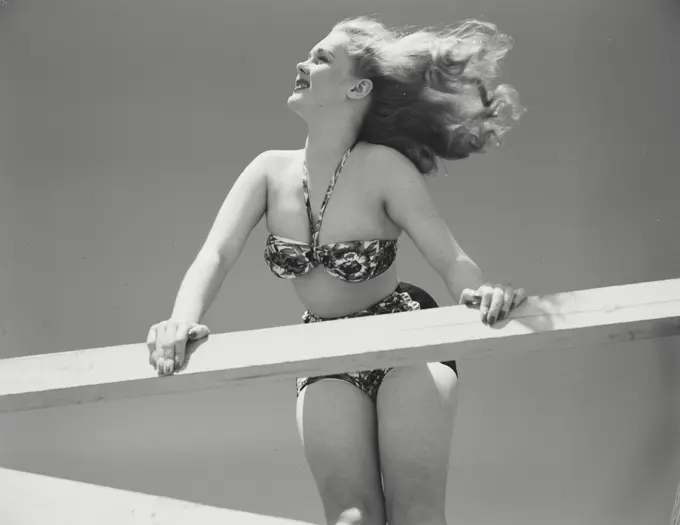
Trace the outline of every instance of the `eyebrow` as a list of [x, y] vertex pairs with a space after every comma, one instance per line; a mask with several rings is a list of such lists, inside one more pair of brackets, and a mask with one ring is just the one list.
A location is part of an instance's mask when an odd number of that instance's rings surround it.
[[[324, 53], [329, 55], [333, 58], [335, 58], [335, 56], [332, 52], [327, 50], [323, 48], [317, 48], [316, 51], [318, 53]], [[313, 51], [309, 53], [310, 58], [311, 57], [313, 53], [314, 49]]]

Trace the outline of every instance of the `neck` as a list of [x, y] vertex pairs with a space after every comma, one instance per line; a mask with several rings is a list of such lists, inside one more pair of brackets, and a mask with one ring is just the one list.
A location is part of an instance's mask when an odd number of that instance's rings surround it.
[[338, 162], [349, 148], [356, 142], [358, 133], [358, 124], [354, 118], [326, 118], [308, 123], [308, 134], [305, 145], [305, 158], [308, 165], [324, 165], [330, 162], [334, 164]]

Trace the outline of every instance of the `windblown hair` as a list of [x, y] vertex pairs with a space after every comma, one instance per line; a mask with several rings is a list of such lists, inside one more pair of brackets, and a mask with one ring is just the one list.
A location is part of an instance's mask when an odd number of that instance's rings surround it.
[[410, 159], [422, 174], [432, 174], [437, 168], [437, 159], [460, 159], [485, 151], [490, 142], [500, 143], [500, 136], [509, 129], [509, 119], [518, 120], [524, 110], [520, 105], [517, 93], [510, 85], [501, 85], [492, 89], [491, 82], [500, 75], [499, 63], [512, 46], [512, 38], [498, 32], [495, 25], [470, 19], [446, 30], [422, 29], [411, 31], [391, 29], [371, 17], [359, 17], [342, 21], [332, 28], [347, 35], [349, 40], [347, 50], [354, 63], [354, 74], [373, 82], [372, 98], [359, 133], [359, 140], [392, 147]]

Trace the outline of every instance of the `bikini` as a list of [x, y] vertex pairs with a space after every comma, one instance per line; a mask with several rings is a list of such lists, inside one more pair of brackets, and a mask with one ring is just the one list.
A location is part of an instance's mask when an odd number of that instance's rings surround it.
[[264, 257], [271, 271], [278, 277], [284, 279], [291, 279], [304, 275], [319, 265], [323, 265], [328, 273], [346, 282], [355, 283], [365, 281], [376, 277], [383, 273], [393, 264], [397, 254], [397, 240], [358, 240], [319, 245], [319, 235], [324, 214], [339, 175], [354, 145], [343, 156], [334, 173], [322, 202], [316, 227], [314, 225], [308, 189], [308, 175], [306, 163], [303, 164], [303, 174], [302, 185], [312, 240], [312, 244], [295, 241], [271, 234], [267, 237]]
[[[271, 234], [267, 238], [264, 254], [265, 261], [273, 274], [282, 279], [293, 279], [306, 274], [321, 264], [329, 274], [348, 283], [360, 283], [374, 278], [385, 272], [395, 261], [398, 249], [398, 239], [355, 240], [319, 245], [319, 235], [324, 214], [339, 175], [356, 143], [346, 151], [335, 170], [323, 199], [315, 227], [309, 196], [307, 164], [303, 163], [302, 184], [312, 243], [301, 242]], [[437, 303], [427, 292], [411, 284], [402, 282], [390, 295], [366, 309], [336, 319], [341, 319], [400, 312], [437, 307]], [[332, 378], [344, 380], [356, 386], [375, 401], [380, 384], [391, 368], [354, 372], [297, 379], [297, 396], [305, 386], [324, 378]], [[318, 322], [331, 319], [320, 317], [306, 310], [302, 316], [303, 323]], [[443, 362], [457, 373], [455, 361]]]

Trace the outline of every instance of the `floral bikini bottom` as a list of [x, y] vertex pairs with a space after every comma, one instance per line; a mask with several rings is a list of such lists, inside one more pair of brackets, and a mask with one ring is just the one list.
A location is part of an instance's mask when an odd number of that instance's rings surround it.
[[[309, 323], [333, 320], [411, 311], [438, 307], [436, 301], [424, 290], [414, 285], [402, 282], [392, 293], [379, 302], [368, 308], [343, 317], [330, 319], [318, 317], [307, 310], [302, 316], [302, 323]], [[355, 386], [364, 392], [375, 402], [378, 390], [383, 380], [393, 368], [381, 368], [367, 371], [361, 371], [310, 377], [298, 378], [296, 382], [298, 397], [303, 388], [322, 379], [329, 378], [344, 380]], [[455, 360], [441, 363], [448, 366], [457, 374], [458, 373]]]

